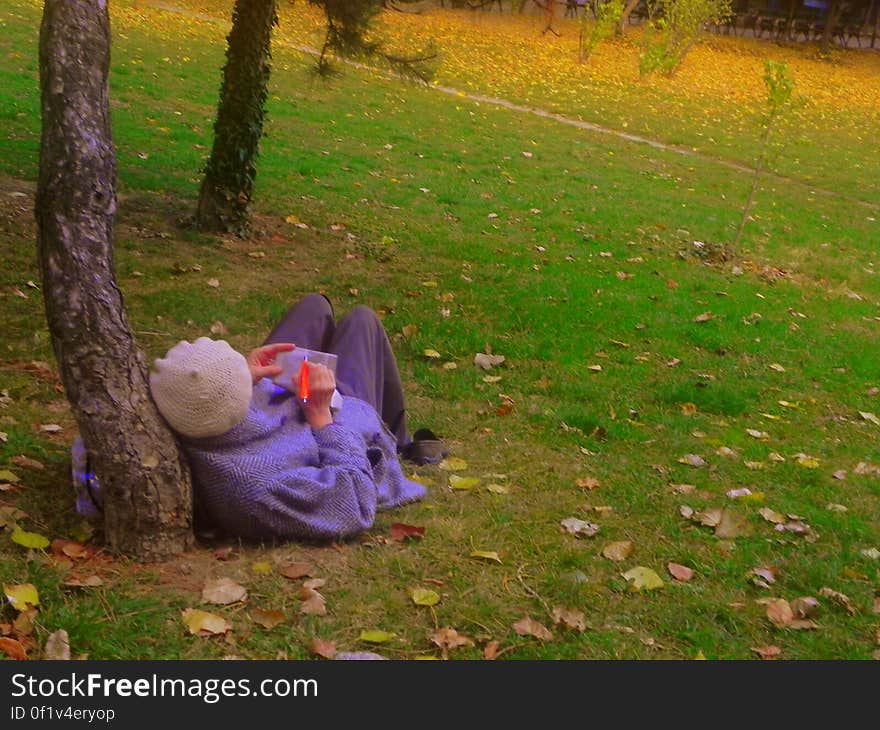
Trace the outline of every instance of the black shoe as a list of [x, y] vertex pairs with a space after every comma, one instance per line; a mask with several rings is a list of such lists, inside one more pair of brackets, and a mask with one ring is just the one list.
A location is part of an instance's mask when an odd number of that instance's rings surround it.
[[413, 435], [413, 440], [401, 449], [401, 457], [418, 465], [437, 463], [449, 455], [449, 451], [445, 444], [429, 429], [419, 429]]

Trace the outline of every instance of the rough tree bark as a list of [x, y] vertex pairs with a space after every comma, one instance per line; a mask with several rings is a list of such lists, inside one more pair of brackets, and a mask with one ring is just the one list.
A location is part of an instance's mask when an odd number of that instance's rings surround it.
[[116, 207], [115, 162], [108, 107], [109, 21], [106, 0], [46, 0], [40, 32], [40, 68], [42, 131], [36, 209], [39, 255], [47, 320], [63, 383], [104, 494], [106, 539], [111, 549], [148, 560], [157, 559], [185, 550], [192, 542], [192, 496], [188, 470], [171, 433], [166, 429], [149, 395], [144, 357], [136, 345], [115, 280], [112, 257], [112, 234]]
[[247, 233], [250, 206], [256, 174], [256, 160], [263, 129], [264, 111], [271, 68], [270, 46], [272, 29], [277, 23], [276, 0], [236, 0], [233, 12], [232, 27], [227, 39], [227, 51], [211, 155], [206, 167], [196, 213], [196, 224], [205, 231]]

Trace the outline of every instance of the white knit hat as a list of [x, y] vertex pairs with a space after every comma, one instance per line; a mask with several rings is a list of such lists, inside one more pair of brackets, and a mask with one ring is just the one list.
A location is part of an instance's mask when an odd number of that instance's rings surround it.
[[149, 380], [153, 398], [161, 414], [171, 427], [181, 435], [196, 438], [221, 435], [237, 425], [246, 415], [252, 396], [252, 377], [245, 357], [236, 351], [225, 341], [201, 337], [193, 343], [181, 341], [169, 350], [164, 359], [156, 359]]

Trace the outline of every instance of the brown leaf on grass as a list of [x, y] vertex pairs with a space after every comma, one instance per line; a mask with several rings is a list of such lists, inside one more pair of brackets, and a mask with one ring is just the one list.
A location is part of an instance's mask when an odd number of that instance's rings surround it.
[[70, 660], [70, 649], [68, 633], [63, 629], [59, 629], [48, 636], [44, 647], [43, 658], [47, 660]]
[[228, 577], [223, 577], [216, 579], [210, 579], [205, 582], [202, 592], [202, 601], [206, 603], [225, 605], [246, 600], [247, 598], [247, 590], [242, 586]]
[[51, 551], [57, 555], [63, 555], [72, 559], [78, 559], [91, 557], [94, 553], [94, 549], [88, 546], [83, 545], [80, 543], [65, 539], [57, 538], [51, 542], [50, 547]]
[[819, 610], [819, 602], [815, 597], [809, 596], [794, 599], [790, 604], [795, 619], [805, 619], [815, 616]]
[[299, 593], [299, 597], [302, 601], [300, 608], [300, 612], [307, 615], [326, 615], [326, 604], [324, 596], [315, 590], [307, 588], [302, 588]]
[[695, 573], [692, 568], [673, 562], [669, 562], [667, 565], [667, 570], [674, 579], [681, 581], [687, 581], [692, 579]]
[[84, 576], [76, 575], [68, 575], [63, 582], [64, 585], [72, 587], [97, 587], [103, 585], [104, 581], [99, 576], [95, 575]]
[[18, 640], [5, 636], [0, 638], [0, 652], [6, 654], [10, 659], [19, 660], [27, 660], [27, 655], [24, 646]]
[[722, 509], [720, 521], [715, 530], [715, 535], [721, 539], [730, 539], [751, 534], [752, 530], [751, 526], [744, 516], [729, 509]]
[[482, 353], [477, 353], [474, 358], [473, 364], [485, 370], [488, 370], [505, 362], [505, 357], [501, 355], [488, 354]]
[[872, 610], [873, 614], [880, 614], [880, 589], [875, 589], [875, 594], [873, 602], [873, 606]]
[[474, 646], [474, 641], [470, 638], [457, 632], [454, 628], [449, 627], [445, 627], [435, 631], [429, 635], [429, 639], [442, 650], [442, 653], [445, 658], [450, 650], [464, 646]]
[[484, 659], [489, 660], [494, 660], [498, 655], [500, 646], [500, 642], [497, 640], [491, 640], [484, 646], [483, 653]]
[[820, 595], [829, 598], [834, 602], [843, 607], [849, 615], [855, 615], [858, 611], [852, 604], [849, 597], [842, 593], [832, 589], [829, 587], [822, 587], [820, 590]]
[[756, 653], [764, 660], [773, 660], [778, 659], [781, 655], [781, 648], [774, 645], [766, 645], [768, 646], [752, 647], [751, 651]]
[[525, 616], [511, 626], [516, 633], [522, 636], [528, 635], [543, 640], [551, 640], [553, 637], [552, 633], [544, 625], [528, 616]]
[[724, 510], [719, 507], [711, 507], [704, 510], [697, 512], [693, 515], [693, 519], [697, 521], [702, 525], [710, 527], [716, 527], [721, 524]]
[[749, 573], [751, 577], [751, 582], [758, 587], [763, 588], [767, 588], [776, 582], [776, 575], [777, 569], [773, 566], [753, 567]]
[[42, 470], [46, 467], [41, 462], [23, 455], [11, 457], [10, 462], [21, 467], [36, 470]]
[[560, 523], [561, 527], [568, 533], [578, 538], [585, 537], [592, 537], [600, 530], [599, 525], [587, 522], [574, 517], [569, 517], [564, 519]]
[[678, 462], [698, 468], [706, 467], [708, 464], [699, 454], [686, 454], [679, 458]]
[[693, 321], [697, 323], [701, 323], [709, 321], [715, 318], [715, 315], [711, 311], [707, 311], [700, 314], [693, 318]]
[[328, 641], [322, 639], [316, 638], [311, 641], [309, 648], [310, 653], [331, 660], [337, 655], [337, 648], [335, 642]]
[[231, 624], [222, 617], [208, 612], [202, 611], [198, 609], [188, 608], [182, 612], [182, 619], [192, 635], [208, 636], [228, 633], [232, 628]]
[[620, 562], [628, 558], [634, 552], [634, 543], [628, 540], [626, 541], [619, 541], [608, 543], [602, 550], [603, 557], [616, 562]]
[[252, 621], [257, 624], [267, 629], [271, 629], [283, 622], [285, 619], [285, 614], [277, 610], [267, 610], [256, 607], [249, 610]]
[[391, 539], [400, 542], [408, 539], [413, 540], [421, 540], [425, 535], [425, 528], [412, 525], [407, 525], [402, 522], [395, 522], [391, 527]]
[[765, 520], [774, 524], [782, 524], [786, 522], [785, 516], [769, 508], [765, 507], [758, 510], [758, 514]]
[[600, 481], [594, 477], [588, 476], [576, 480], [576, 485], [581, 488], [590, 491], [597, 489], [600, 485]]
[[315, 575], [316, 569], [312, 564], [304, 562], [294, 562], [279, 569], [279, 573], [288, 579], [295, 580], [305, 577], [311, 577]]
[[20, 639], [33, 633], [38, 612], [37, 608], [30, 608], [20, 612], [13, 622], [13, 631]]
[[586, 630], [586, 624], [584, 612], [574, 609], [558, 607], [554, 607], [551, 613], [555, 624], [564, 627], [577, 630], [582, 632]]
[[819, 628], [819, 625], [814, 621], [807, 619], [794, 619], [788, 626], [788, 628], [799, 630], [814, 630]]
[[767, 618], [777, 627], [783, 627], [789, 625], [794, 618], [794, 613], [788, 601], [784, 599], [778, 599], [770, 602], [767, 606], [766, 611]]

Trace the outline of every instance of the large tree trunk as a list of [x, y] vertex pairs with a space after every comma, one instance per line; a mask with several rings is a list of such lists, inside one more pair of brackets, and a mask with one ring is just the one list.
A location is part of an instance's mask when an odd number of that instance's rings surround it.
[[264, 112], [270, 68], [270, 43], [273, 26], [277, 23], [276, 0], [236, 0], [232, 20], [232, 28], [227, 39], [227, 51], [211, 156], [206, 167], [196, 214], [197, 225], [204, 230], [245, 233], [248, 227], [249, 210], [256, 173], [256, 159], [263, 128]]
[[46, 0], [40, 34], [40, 67], [42, 130], [36, 210], [40, 262], [47, 319], [62, 380], [104, 494], [106, 538], [110, 549], [150, 560], [181, 552], [192, 544], [192, 497], [188, 470], [173, 437], [160, 418], [149, 395], [144, 358], [134, 340], [114, 276], [112, 258], [112, 235], [115, 212], [115, 160], [108, 109], [109, 23], [106, 0]]
[[630, 16], [641, 0], [627, 0], [622, 13], [618, 21], [615, 29], [616, 35], [623, 36], [627, 27]]
[[832, 0], [828, 8], [824, 27], [820, 44], [820, 51], [824, 54], [828, 54], [830, 49], [830, 44], [834, 29], [839, 19], [842, 6], [840, 0]]

